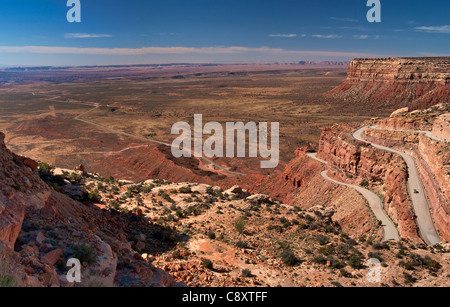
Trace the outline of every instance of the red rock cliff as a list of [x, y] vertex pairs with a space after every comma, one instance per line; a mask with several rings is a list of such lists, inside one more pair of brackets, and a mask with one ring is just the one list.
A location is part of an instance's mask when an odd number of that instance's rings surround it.
[[[376, 124], [386, 130], [370, 129], [366, 129], [366, 139], [388, 147], [392, 147], [410, 154], [414, 157], [421, 179], [426, 189], [435, 225], [442, 239], [448, 242], [450, 239], [450, 224], [447, 220], [450, 213], [450, 146], [444, 141], [439, 141], [428, 137], [422, 133], [416, 132], [405, 132], [388, 130], [396, 127], [402, 129], [408, 129], [413, 121], [417, 125], [426, 126], [420, 122], [428, 122], [428, 132], [433, 126], [433, 135], [444, 140], [448, 137], [449, 125], [448, 118], [450, 113], [439, 115], [429, 116], [430, 112], [437, 108], [433, 107], [432, 109], [424, 111], [412, 118], [411, 114], [406, 114], [402, 117], [395, 118], [395, 125], [391, 126], [392, 122], [383, 121], [383, 125]], [[440, 112], [446, 112], [448, 108], [443, 106]]]
[[354, 127], [339, 125], [332, 126], [334, 127], [324, 129], [320, 140], [318, 156], [322, 159], [327, 161], [332, 169], [336, 171], [336, 176], [338, 180], [348, 182], [354, 184], [361, 184], [364, 180], [371, 184], [373, 188], [381, 189], [380, 193], [384, 194], [384, 206], [386, 211], [397, 225], [401, 236], [415, 241], [421, 241], [419, 236], [417, 227], [415, 223], [415, 217], [411, 202], [409, 201], [406, 184], [407, 176], [406, 166], [403, 160], [397, 155], [377, 149], [364, 143], [356, 141], [351, 135]]
[[397, 58], [375, 59], [355, 59], [350, 63], [348, 73], [347, 80], [342, 84], [331, 92], [336, 98], [356, 104], [370, 105], [376, 107], [385, 107], [388, 111], [401, 107], [408, 106], [412, 109], [419, 109], [426, 108], [435, 104], [450, 101], [450, 57], [442, 58]]

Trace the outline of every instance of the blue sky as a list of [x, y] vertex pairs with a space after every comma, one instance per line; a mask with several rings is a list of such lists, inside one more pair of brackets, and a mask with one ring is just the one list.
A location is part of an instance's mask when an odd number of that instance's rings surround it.
[[381, 0], [382, 23], [369, 23], [366, 18], [367, 11], [366, 0], [283, 0], [274, 1], [262, 0], [107, 0], [80, 0], [82, 23], [69, 23], [66, 18], [67, 11], [66, 0], [1, 0], [0, 5], [0, 65], [95, 65], [185, 62], [292, 62], [302, 60], [349, 60], [355, 57], [406, 56], [431, 56], [450, 55], [450, 0]]

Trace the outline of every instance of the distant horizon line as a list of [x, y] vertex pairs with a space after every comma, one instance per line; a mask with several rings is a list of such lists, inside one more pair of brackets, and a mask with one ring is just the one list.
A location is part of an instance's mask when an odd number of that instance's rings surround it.
[[50, 68], [90, 68], [101, 67], [105, 68], [112, 67], [138, 67], [165, 66], [188, 65], [216, 66], [239, 65], [304, 65], [304, 66], [321, 64], [332, 63], [342, 63], [342, 65], [334, 64], [334, 66], [342, 66], [350, 63], [355, 60], [374, 59], [372, 60], [395, 59], [450, 59], [450, 56], [416, 56], [418, 57], [410, 56], [389, 56], [385, 57], [356, 57], [351, 60], [322, 60], [318, 61], [312, 60], [286, 61], [249, 62], [231, 62], [227, 63], [213, 62], [178, 62], [156, 63], [146, 63], [124, 64], [108, 64], [100, 65], [102, 64], [72, 65], [34, 65], [20, 64], [16, 65], [0, 64], [0, 69], [13, 69], [15, 68], [20, 69], [31, 68], [36, 69], [43, 68], [41, 69]]
[[[227, 63], [213, 62], [177, 62], [157, 63], [123, 64], [88, 65], [20, 65], [8, 65], [0, 64], [0, 68], [31, 68], [35, 69], [40, 68], [78, 68], [101, 67], [139, 67], [156, 66], [154, 67], [163, 66], [190, 65], [215, 66], [240, 65], [304, 65], [308, 65], [332, 63], [349, 63], [353, 60], [324, 60], [320, 61], [302, 60], [297, 61], [285, 61], [263, 62], [231, 62]], [[301, 64], [301, 62], [306, 62], [306, 64]]]

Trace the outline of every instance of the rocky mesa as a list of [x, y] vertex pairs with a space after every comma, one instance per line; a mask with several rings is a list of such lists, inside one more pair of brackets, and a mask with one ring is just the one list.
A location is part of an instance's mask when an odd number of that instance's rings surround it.
[[438, 103], [445, 103], [450, 101], [450, 57], [443, 57], [441, 58], [395, 58], [373, 59], [355, 59], [350, 64], [346, 81], [335, 89], [330, 94], [335, 98], [340, 99], [349, 104], [354, 104], [356, 103], [373, 107], [383, 107], [392, 111], [401, 107], [409, 106], [411, 110], [427, 108]]

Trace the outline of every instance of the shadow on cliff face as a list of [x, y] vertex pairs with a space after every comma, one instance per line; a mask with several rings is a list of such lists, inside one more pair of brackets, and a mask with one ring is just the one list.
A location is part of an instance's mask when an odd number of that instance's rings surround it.
[[[23, 265], [27, 266], [26, 272], [32, 276], [37, 276], [46, 285], [66, 285], [60, 278], [67, 275], [70, 268], [67, 264], [69, 259], [74, 258], [79, 259], [82, 265], [83, 279], [90, 275], [88, 285], [85, 283], [81, 286], [94, 286], [98, 283], [103, 286], [141, 286], [162, 285], [171, 285], [174, 281], [167, 273], [160, 271], [151, 264], [155, 256], [175, 249], [178, 243], [190, 239], [185, 235], [179, 234], [175, 229], [155, 224], [146, 218], [129, 212], [111, 211], [98, 208], [91, 204], [84, 204], [77, 202], [62, 194], [53, 191], [44, 208], [40, 209], [29, 207], [25, 209], [25, 218], [14, 248], [17, 253], [22, 256], [21, 261]], [[159, 274], [163, 274], [164, 278], [158, 278]]]
[[192, 157], [188, 158], [188, 157], [175, 158], [171, 152], [171, 148], [167, 146], [161, 145], [157, 147], [159, 151], [164, 154], [166, 159], [173, 162], [176, 165], [188, 169], [196, 175], [202, 177], [207, 177], [215, 181], [222, 180], [227, 178], [226, 176], [220, 175], [214, 172], [203, 170], [200, 167], [200, 163], [198, 159]]
[[129, 246], [131, 250], [140, 254], [148, 254], [163, 253], [176, 247], [177, 243], [190, 239], [185, 235], [180, 234], [173, 228], [156, 224], [144, 216], [137, 215], [133, 213], [99, 208], [92, 204], [77, 202], [62, 194], [53, 191], [45, 207], [39, 210], [31, 207], [25, 209], [25, 219], [19, 237], [14, 247], [20, 250], [24, 244], [28, 243], [37, 232], [45, 232], [49, 234], [49, 241], [58, 241], [62, 243], [77, 242], [70, 235], [74, 230], [76, 234], [87, 236], [96, 235], [105, 238], [109, 237]]

